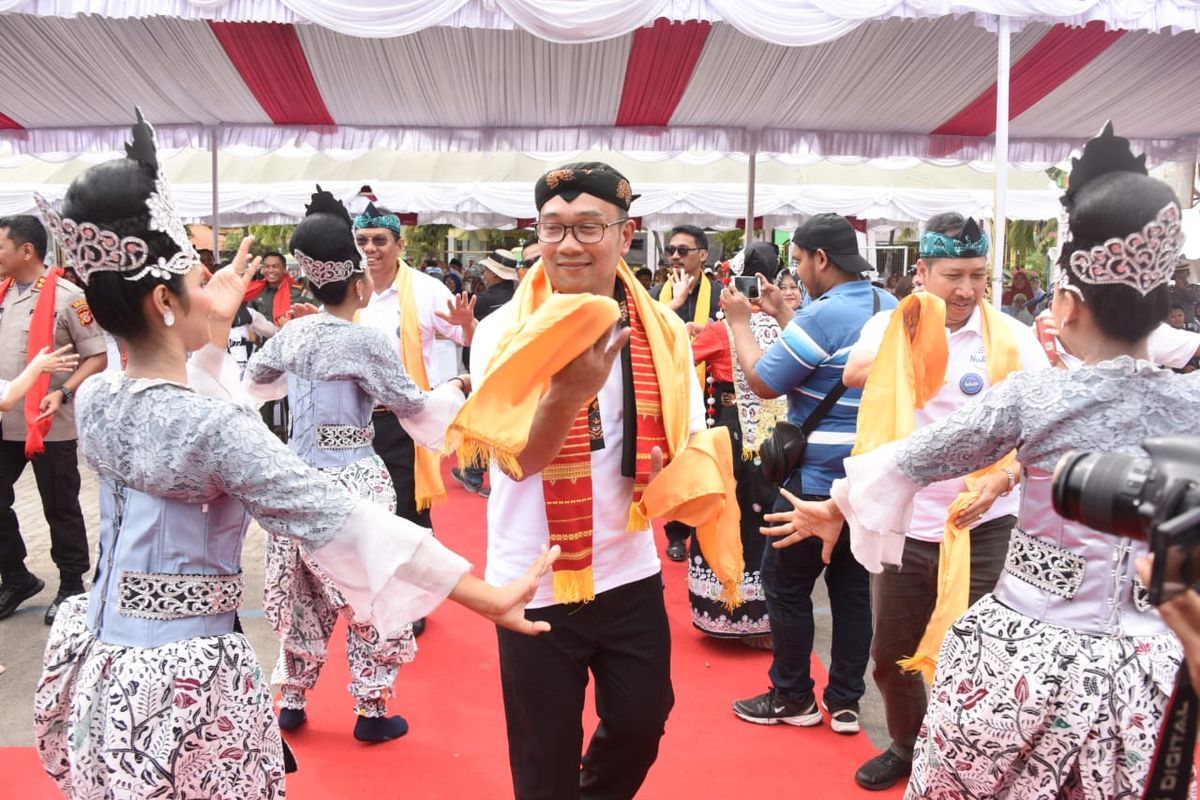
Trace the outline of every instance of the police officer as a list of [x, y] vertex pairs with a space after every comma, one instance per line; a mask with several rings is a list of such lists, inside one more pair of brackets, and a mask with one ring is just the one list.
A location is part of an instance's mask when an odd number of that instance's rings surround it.
[[[0, 620], [12, 615], [22, 602], [38, 594], [46, 584], [27, 569], [24, 562], [27, 553], [14, 509], [14, 486], [28, 462], [32, 462], [43, 510], [51, 532], [51, 556], [59, 570], [59, 589], [44, 618], [51, 625], [62, 599], [84, 592], [83, 576], [90, 568], [87, 535], [79, 503], [80, 480], [72, 399], [83, 380], [107, 367], [106, 344], [101, 328], [95, 323], [82, 290], [60, 276], [50, 286], [44, 261], [48, 234], [36, 216], [20, 215], [0, 218], [0, 379], [12, 379], [25, 367], [29, 353], [36, 350], [40, 338], [52, 339], [52, 348], [72, 344], [81, 358], [77, 369], [68, 375], [53, 374], [49, 388], [33, 409], [29, 406], [6, 413], [0, 423]], [[27, 422], [45, 415], [52, 421], [39, 446], [35, 434], [28, 436]], [[53, 297], [52, 313], [45, 305]], [[45, 313], [39, 314], [39, 299]]]

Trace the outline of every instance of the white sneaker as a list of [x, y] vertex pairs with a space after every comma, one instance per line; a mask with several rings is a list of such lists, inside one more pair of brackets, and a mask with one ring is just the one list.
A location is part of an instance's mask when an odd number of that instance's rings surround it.
[[836, 733], [846, 735], [858, 734], [861, 730], [860, 713], [857, 706], [831, 710], [823, 701], [821, 706], [830, 713], [830, 727]]

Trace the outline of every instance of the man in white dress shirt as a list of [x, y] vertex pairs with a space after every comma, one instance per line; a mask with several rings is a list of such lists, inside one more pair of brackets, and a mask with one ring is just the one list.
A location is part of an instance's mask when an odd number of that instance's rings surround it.
[[[441, 282], [405, 264], [400, 257], [404, 244], [400, 222], [396, 214], [372, 204], [355, 219], [356, 243], [366, 256], [368, 269], [374, 284], [374, 291], [367, 306], [359, 315], [359, 323], [381, 330], [392, 341], [403, 358], [404, 352], [401, 340], [402, 304], [410, 299], [401, 297], [396, 284], [399, 270], [408, 270], [411, 274], [411, 300], [415, 305], [423, 364], [427, 376], [436, 375], [435, 339], [438, 334], [462, 345], [469, 345], [475, 329], [473, 305], [462, 296], [457, 297]], [[373, 420], [375, 431], [374, 448], [384, 461], [397, 493], [397, 514], [425, 527], [432, 527], [429, 509], [418, 509], [414, 473], [415, 445], [393, 413], [377, 408]], [[416, 378], [416, 365], [406, 364], [409, 374]]]
[[[861, 766], [854, 778], [866, 790], [885, 790], [910, 774], [914, 746], [928, 702], [922, 675], [902, 670], [896, 661], [915, 656], [938, 598], [938, 567], [948, 508], [966, 488], [964, 478], [931, 484], [916, 495], [900, 567], [885, 566], [883, 572], [871, 575], [871, 595], [874, 623], [872, 654], [875, 663], [873, 676], [883, 698], [891, 746]], [[988, 240], [972, 222], [953, 212], [932, 217], [927, 224], [917, 268], [926, 290], [944, 300], [948, 355], [943, 388], [914, 413], [918, 429], [944, 418], [985, 392], [990, 387], [988, 355], [983, 332], [982, 309], [988, 274]], [[1019, 505], [1019, 493], [1013, 491], [1020, 468], [1009, 468], [980, 479], [980, 497], [958, 517], [959, 524], [970, 530], [970, 603], [994, 588], [1005, 562], [1010, 535]], [[843, 377], [846, 386], [864, 386], [893, 312], [889, 309], [868, 320], [850, 354]], [[1006, 315], [999, 315], [1015, 343], [1021, 369], [1048, 368], [1049, 362], [1031, 328]]]

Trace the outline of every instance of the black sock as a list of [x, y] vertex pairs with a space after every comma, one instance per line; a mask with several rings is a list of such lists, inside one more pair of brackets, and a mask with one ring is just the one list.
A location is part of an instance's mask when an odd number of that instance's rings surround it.
[[36, 578], [22, 563], [19, 567], [8, 570], [4, 570], [0, 575], [0, 581], [9, 585], [26, 583]]

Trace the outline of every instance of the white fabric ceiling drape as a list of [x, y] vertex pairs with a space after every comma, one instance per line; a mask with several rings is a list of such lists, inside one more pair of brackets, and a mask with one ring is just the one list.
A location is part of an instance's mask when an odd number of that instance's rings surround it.
[[526, 32], [437, 28], [401, 38], [354, 40], [326, 28], [300, 25], [297, 30], [319, 90], [333, 119], [343, 124], [368, 127], [392, 125], [399, 116], [408, 128], [523, 128], [538, 120], [544, 128], [610, 126], [617, 117], [632, 37], [617, 38], [602, 42], [571, 45], [551, 43]]
[[[872, 219], [921, 220], [946, 210], [982, 217], [991, 215], [992, 193], [988, 190], [933, 190], [887, 187], [758, 185], [755, 194], [756, 213], [785, 225], [816, 213], [832, 212]], [[443, 222], [463, 227], [511, 227], [517, 218], [535, 217], [530, 183], [413, 183], [376, 181], [371, 184], [380, 201], [390, 207], [417, 213], [422, 224]], [[637, 188], [641, 195], [630, 210], [648, 227], [662, 227], [684, 222], [732, 228], [746, 210], [745, 188], [723, 184], [641, 184]], [[220, 195], [222, 224], [275, 223], [301, 219], [314, 187], [311, 181], [276, 184], [224, 183]], [[1056, 191], [1009, 191], [1008, 214], [1011, 219], [1052, 219], [1059, 208]], [[60, 202], [65, 185], [0, 184], [0, 215], [33, 212], [32, 195], [36, 190], [52, 202]], [[172, 185], [171, 189], [179, 212], [186, 221], [206, 221], [211, 213], [211, 187], [206, 184]], [[354, 200], [362, 181], [322, 181], [321, 186], [345, 201]]]
[[795, 46], [812, 44], [838, 38], [868, 20], [974, 14], [981, 25], [990, 26], [997, 16], [1012, 17], [1019, 25], [1029, 21], [1058, 22], [1079, 25], [1098, 20], [1114, 28], [1156, 30], [1200, 30], [1200, 4], [1195, 0], [793, 0], [784, 4], [773, 0], [591, 0], [585, 4], [568, 0], [0, 0], [0, 12], [17, 12], [45, 16], [75, 16], [82, 14], [127, 18], [162, 16], [203, 19], [317, 24], [367, 39], [401, 36], [431, 27], [523, 28], [546, 40], [562, 42], [599, 41], [627, 33], [656, 19], [725, 21], [755, 39]]
[[[324, 151], [386, 149], [416, 152], [567, 152], [602, 150], [662, 152], [700, 150], [733, 154], [754, 151], [782, 154], [802, 160], [906, 158], [931, 163], [975, 163], [983, 170], [994, 155], [993, 140], [964, 137], [935, 137], [905, 134], [770, 130], [751, 132], [736, 129], [684, 128], [646, 130], [635, 128], [595, 128], [548, 130], [511, 129], [379, 128], [340, 126], [334, 129], [285, 126], [221, 126], [215, 129], [219, 148], [268, 152], [300, 146]], [[117, 126], [0, 131], [0, 155], [45, 154], [58, 161], [80, 153], [120, 151], [129, 136], [128, 123]], [[1025, 169], [1040, 169], [1060, 163], [1087, 140], [1083, 137], [1010, 141], [1010, 162]], [[1197, 139], [1142, 139], [1130, 136], [1134, 151], [1146, 153], [1149, 164], [1197, 159]], [[211, 141], [211, 129], [184, 125], [155, 125], [161, 147], [208, 149]]]

